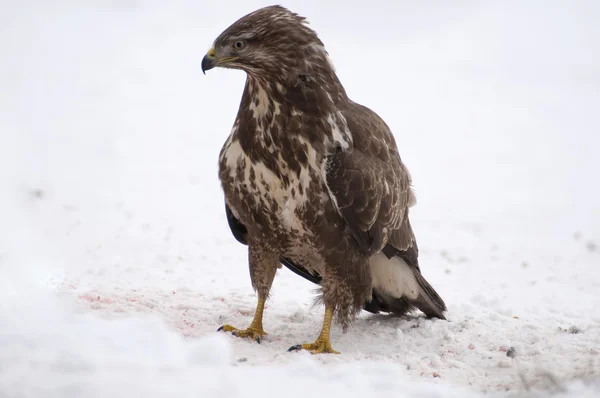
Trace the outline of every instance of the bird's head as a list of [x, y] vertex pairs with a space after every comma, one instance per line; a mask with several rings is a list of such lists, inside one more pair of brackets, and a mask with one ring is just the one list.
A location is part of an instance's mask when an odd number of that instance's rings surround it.
[[212, 68], [219, 67], [244, 70], [250, 75], [260, 77], [289, 79], [291, 75], [298, 75], [319, 69], [319, 65], [329, 64], [327, 54], [324, 49], [323, 44], [312, 29], [308, 27], [304, 18], [280, 6], [269, 6], [253, 12], [241, 18], [230, 26], [218, 36], [213, 45], [202, 60], [202, 69], [204, 73]]

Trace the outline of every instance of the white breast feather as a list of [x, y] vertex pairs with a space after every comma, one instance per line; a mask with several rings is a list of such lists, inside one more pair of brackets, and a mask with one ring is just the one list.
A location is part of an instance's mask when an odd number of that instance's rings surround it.
[[237, 170], [238, 164], [241, 160], [245, 155], [238, 141], [231, 141], [231, 136], [229, 137], [227, 149], [224, 151], [223, 155], [225, 158], [226, 164], [230, 171], [230, 176], [234, 177]]
[[263, 116], [267, 113], [269, 106], [269, 98], [267, 92], [259, 85], [258, 85], [253, 97], [257, 99], [257, 105], [253, 100], [249, 106], [249, 110], [253, 112], [253, 118], [257, 119]]

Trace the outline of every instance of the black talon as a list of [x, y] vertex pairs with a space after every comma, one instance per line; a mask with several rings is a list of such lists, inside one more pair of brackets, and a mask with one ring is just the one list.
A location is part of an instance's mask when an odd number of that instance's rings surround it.
[[225, 326], [220, 326], [217, 330], [217, 332], [222, 331], [224, 327]]
[[237, 337], [237, 333], [238, 332], [234, 331], [233, 330], [232, 335]]
[[259, 344], [261, 344], [261, 337], [259, 336], [258, 335], [255, 339], [255, 341]]
[[295, 345], [291, 347], [287, 350], [289, 352], [298, 351], [302, 349], [302, 345], [298, 344], [299, 345]]

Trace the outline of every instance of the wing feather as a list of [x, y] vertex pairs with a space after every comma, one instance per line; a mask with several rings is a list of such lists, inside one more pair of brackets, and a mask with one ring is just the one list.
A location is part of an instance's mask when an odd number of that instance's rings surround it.
[[394, 138], [389, 128], [381, 118], [369, 109], [353, 102], [344, 113], [348, 127], [352, 135], [354, 143], [349, 150], [335, 152], [326, 158], [325, 177], [329, 192], [341, 215], [361, 248], [368, 253], [380, 252], [389, 241], [397, 250], [405, 250], [413, 244], [414, 236], [408, 220], [408, 209], [414, 196], [411, 190], [411, 178], [406, 168], [401, 161]]

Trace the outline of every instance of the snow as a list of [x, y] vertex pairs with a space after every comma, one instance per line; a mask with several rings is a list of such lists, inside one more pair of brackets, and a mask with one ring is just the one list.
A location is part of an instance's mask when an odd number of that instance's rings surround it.
[[201, 75], [200, 60], [216, 36], [236, 18], [267, 3], [257, 1], [221, 3], [183, 1], [173, 2], [23, 2], [4, 5], [0, 20], [0, 88], [0, 397], [211, 396], [340, 396], [448, 397], [519, 396], [596, 397], [600, 392], [600, 193], [597, 182], [600, 117], [600, 6], [595, 1], [446, 2], [289, 2], [284, 5], [308, 17], [321, 36], [351, 97], [377, 111], [394, 130], [403, 158], [412, 173], [419, 203], [411, 210], [424, 274], [449, 305], [448, 322], [413, 317], [395, 318], [362, 314], [346, 334], [334, 326], [331, 343], [341, 356], [286, 352], [289, 346], [314, 340], [322, 322], [322, 308], [312, 306], [315, 286], [284, 269], [278, 272], [265, 313], [266, 337], [261, 345], [215, 331], [224, 323], [247, 327], [257, 302], [250, 285], [245, 248], [233, 240], [225, 219], [215, 160], [235, 117], [244, 81], [244, 74], [220, 69]]

